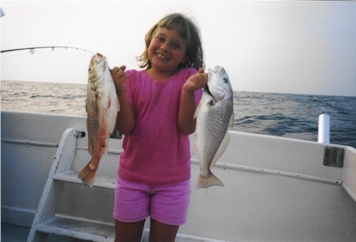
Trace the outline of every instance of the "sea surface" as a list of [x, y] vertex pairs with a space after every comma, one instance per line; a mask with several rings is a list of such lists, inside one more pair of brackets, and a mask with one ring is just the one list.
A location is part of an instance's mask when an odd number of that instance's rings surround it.
[[[317, 141], [318, 131], [318, 118], [320, 114], [327, 113], [330, 117], [330, 143], [346, 145], [356, 147], [356, 97], [332, 96], [308, 95], [284, 94], [245, 92], [234, 92], [234, 123], [233, 130], [244, 132], [269, 135], [313, 141]], [[86, 84], [70, 84], [14, 81], [1, 81], [1, 110], [7, 110], [48, 113], [86, 116], [85, 106], [86, 92]]]

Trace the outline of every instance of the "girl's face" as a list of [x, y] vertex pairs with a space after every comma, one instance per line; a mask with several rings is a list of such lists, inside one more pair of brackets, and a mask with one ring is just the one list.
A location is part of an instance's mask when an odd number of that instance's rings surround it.
[[151, 68], [157, 71], [166, 72], [175, 71], [179, 65], [187, 60], [186, 53], [187, 44], [185, 40], [181, 37], [177, 29], [158, 28], [152, 39], [148, 48], [148, 57], [151, 63]]

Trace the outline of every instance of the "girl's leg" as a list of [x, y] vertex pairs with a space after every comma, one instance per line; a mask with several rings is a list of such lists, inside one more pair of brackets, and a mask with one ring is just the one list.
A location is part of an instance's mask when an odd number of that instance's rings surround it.
[[127, 241], [134, 242], [140, 242], [142, 238], [142, 234], [145, 221], [146, 220], [138, 221], [140, 222], [129, 223], [121, 222], [117, 220], [115, 220], [115, 227], [116, 233], [115, 242], [129, 242]]
[[168, 225], [157, 221], [151, 218], [150, 233], [149, 242], [163, 242], [161, 241], [168, 242], [174, 242], [175, 240], [175, 238], [179, 228], [179, 226]]

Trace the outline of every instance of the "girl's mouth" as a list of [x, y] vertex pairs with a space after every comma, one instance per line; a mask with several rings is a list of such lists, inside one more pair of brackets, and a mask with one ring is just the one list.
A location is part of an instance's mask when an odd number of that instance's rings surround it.
[[157, 55], [157, 57], [163, 60], [167, 60], [169, 59], [165, 56], [159, 53], [155, 54]]

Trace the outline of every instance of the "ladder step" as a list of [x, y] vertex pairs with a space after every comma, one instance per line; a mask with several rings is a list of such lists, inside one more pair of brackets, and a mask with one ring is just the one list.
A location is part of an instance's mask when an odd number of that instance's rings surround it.
[[[84, 186], [82, 182], [78, 177], [79, 172], [72, 170], [74, 159], [77, 154], [79, 155], [84, 152], [74, 152], [81, 148], [76, 147], [78, 130], [71, 128], [67, 128], [63, 134], [57, 149], [57, 151], [49, 173], [49, 177], [44, 188], [38, 207], [28, 238], [28, 242], [46, 241], [48, 235], [52, 234], [60, 236], [65, 236], [83, 240], [102, 242], [112, 242], [115, 238], [115, 227], [114, 223], [109, 223], [101, 221], [69, 216], [56, 213], [64, 188], [67, 183], [75, 184], [75, 186]], [[99, 171], [94, 183], [92, 187], [103, 188], [113, 190], [116, 188], [116, 175], [108, 175], [104, 172]], [[115, 150], [109, 153], [115, 154], [115, 161], [117, 157], [121, 152]]]
[[[68, 182], [72, 183], [79, 184], [83, 185], [82, 181], [78, 178], [78, 174], [80, 173], [70, 170], [67, 171], [59, 172], [53, 175], [52, 176], [53, 179], [59, 181]], [[108, 178], [102, 177], [97, 177], [95, 182], [94, 183], [93, 187], [96, 187], [110, 189], [115, 189], [116, 187], [116, 180]]]
[[115, 231], [114, 224], [93, 222], [89, 220], [83, 220], [66, 217], [57, 217], [57, 216], [46, 220], [43, 222], [35, 225], [35, 230], [45, 233], [71, 237], [79, 239], [86, 240], [101, 242], [112, 242], [115, 237]]

